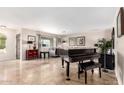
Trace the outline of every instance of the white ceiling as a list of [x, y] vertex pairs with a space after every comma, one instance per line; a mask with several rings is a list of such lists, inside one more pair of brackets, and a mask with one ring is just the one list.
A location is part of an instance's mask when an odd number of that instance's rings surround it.
[[111, 27], [114, 20], [114, 18], [116, 11], [117, 8], [98, 8], [100, 7], [95, 8], [89, 7], [91, 8], [86, 7], [74, 8], [59, 8], [51, 7], [47, 8], [39, 7], [35, 8], [31, 7], [33, 8], [0, 8], [0, 25], [4, 25], [12, 27], [22, 27], [35, 29], [48, 32], [59, 34], [68, 33], [74, 33], [78, 32], [87, 31], [94, 29], [105, 28]]

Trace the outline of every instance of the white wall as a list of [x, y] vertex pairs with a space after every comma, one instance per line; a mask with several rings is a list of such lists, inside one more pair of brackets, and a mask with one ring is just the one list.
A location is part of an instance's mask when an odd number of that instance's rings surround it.
[[0, 52], [0, 62], [8, 60], [11, 60], [16, 59], [16, 31], [11, 29], [5, 28], [1, 28], [0, 31], [0, 33], [3, 33], [7, 38], [6, 43], [6, 47], [5, 52]]
[[111, 31], [113, 30], [109, 29], [104, 29], [106, 30], [100, 30], [96, 31], [98, 30], [94, 31], [82, 31], [82, 33], [80, 33], [68, 35], [67, 36], [63, 38], [66, 42], [69, 47], [69, 37], [76, 37], [81, 36], [85, 36], [85, 46], [88, 47], [94, 47], [94, 45], [98, 40], [103, 38], [110, 39], [111, 39]]
[[119, 38], [117, 38], [117, 28], [116, 23], [117, 25], [116, 20], [117, 22], [117, 16], [119, 11], [119, 7], [117, 10], [117, 12], [115, 16], [114, 22], [115, 34], [115, 70], [117, 79], [119, 84], [124, 84], [124, 36], [123, 36]]
[[116, 73], [118, 80], [119, 84], [124, 84], [124, 42], [123, 44], [124, 40], [124, 36], [120, 37], [122, 38], [117, 38], [117, 43], [116, 43], [117, 45], [116, 49], [117, 47], [117, 54], [115, 55], [117, 55], [116, 59], [117, 57], [116, 62]]

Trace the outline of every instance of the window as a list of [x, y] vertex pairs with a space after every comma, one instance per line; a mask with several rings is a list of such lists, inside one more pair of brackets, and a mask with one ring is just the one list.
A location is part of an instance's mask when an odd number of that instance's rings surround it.
[[50, 45], [50, 40], [48, 39], [42, 38], [41, 41], [41, 45], [40, 50], [43, 51], [49, 51]]
[[43, 47], [49, 48], [50, 46], [50, 40], [48, 39], [43, 39], [41, 40], [42, 44], [42, 48]]
[[0, 33], [0, 50], [3, 49], [7, 48], [6, 47], [6, 36]]

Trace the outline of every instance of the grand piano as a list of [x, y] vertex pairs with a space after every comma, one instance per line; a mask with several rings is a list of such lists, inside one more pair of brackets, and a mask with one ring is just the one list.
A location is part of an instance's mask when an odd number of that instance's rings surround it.
[[72, 48], [66, 49], [58, 48], [57, 51], [57, 55], [59, 55], [61, 57], [62, 61], [62, 66], [64, 69], [64, 63], [67, 63], [66, 67], [66, 71], [67, 79], [65, 80], [70, 80], [69, 74], [70, 68], [70, 63], [81, 62], [83, 62], [85, 60], [92, 60], [96, 58], [99, 58], [100, 55], [96, 52], [96, 48]]

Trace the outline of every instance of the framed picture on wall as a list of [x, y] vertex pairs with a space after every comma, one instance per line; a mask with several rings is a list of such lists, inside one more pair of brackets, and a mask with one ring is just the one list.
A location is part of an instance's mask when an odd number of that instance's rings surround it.
[[74, 37], [70, 37], [69, 40], [69, 45], [72, 46], [76, 46], [76, 38]]
[[36, 42], [34, 41], [36, 41], [36, 37], [31, 35], [28, 35], [28, 41]]
[[117, 18], [117, 37], [121, 37], [121, 11], [119, 11]]
[[77, 45], [80, 46], [85, 46], [85, 36], [80, 36], [82, 37], [77, 37]]
[[124, 8], [120, 8], [120, 10], [117, 17], [117, 37], [122, 37], [120, 36], [124, 35]]

